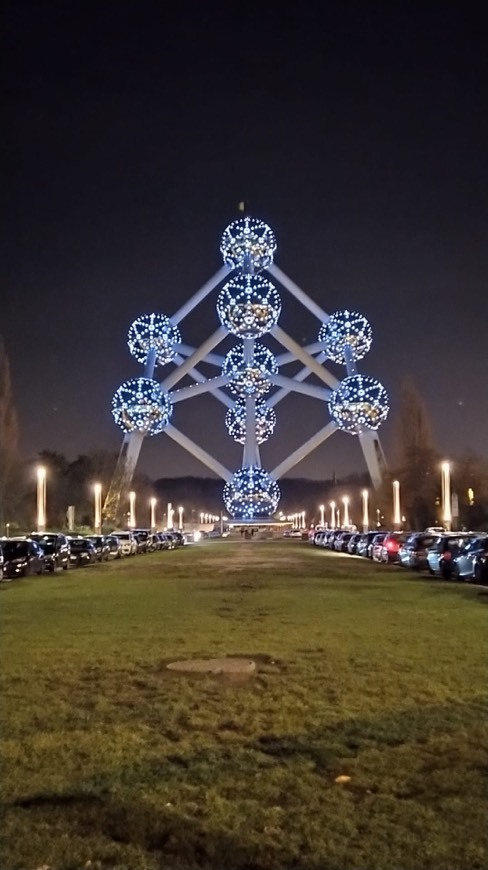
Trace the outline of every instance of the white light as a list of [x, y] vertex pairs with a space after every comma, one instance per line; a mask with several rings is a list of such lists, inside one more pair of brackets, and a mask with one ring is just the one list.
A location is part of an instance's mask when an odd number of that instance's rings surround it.
[[179, 525], [179, 527], [180, 532], [183, 528], [183, 515], [184, 509], [182, 506], [178, 507]]
[[362, 523], [364, 532], [368, 531], [369, 525], [369, 494], [367, 489], [362, 490], [362, 500], [363, 512]]
[[393, 521], [394, 525], [401, 525], [401, 518], [400, 495], [400, 484], [398, 480], [394, 480], [392, 483], [393, 491]]
[[102, 491], [102, 487], [100, 483], [95, 483], [93, 488], [94, 490], [94, 528], [96, 532], [100, 533], [101, 529], [102, 521], [102, 515], [101, 517], [102, 509], [101, 499]]
[[343, 524], [345, 527], [349, 527], [350, 525], [349, 510], [349, 497], [345, 495], [342, 499], [342, 500], [344, 507], [344, 517]]
[[335, 529], [336, 527], [336, 504], [335, 500], [330, 502], [331, 516], [331, 528]]
[[319, 505], [320, 515], [320, 522], [321, 526], [325, 526], [325, 508], [324, 504]]
[[46, 468], [43, 466], [37, 466], [37, 532], [44, 532], [46, 528]]
[[136, 494], [134, 490], [129, 493], [129, 518], [128, 525], [131, 529], [136, 527], [136, 516], [135, 512], [136, 498]]
[[156, 507], [157, 501], [156, 497], [151, 497], [150, 502], [150, 526], [151, 530], [157, 529], [156, 516]]
[[451, 466], [449, 462], [446, 461], [441, 464], [442, 477], [441, 475], [442, 491], [443, 521], [447, 529], [450, 530], [452, 519], [451, 496], [451, 485], [450, 476]]

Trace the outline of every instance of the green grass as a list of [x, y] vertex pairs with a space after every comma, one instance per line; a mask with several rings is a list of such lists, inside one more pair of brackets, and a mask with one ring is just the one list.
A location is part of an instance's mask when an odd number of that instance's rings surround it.
[[[75, 870], [100, 868], [116, 870], [272, 870], [476, 870], [487, 866], [487, 788], [486, 589], [437, 581], [321, 551], [300, 542], [215, 542], [54, 576], [31, 578], [0, 586], [2, 633], [2, 809], [0, 859], [1, 870]], [[258, 673], [248, 680], [169, 673], [164, 665], [177, 658], [242, 654], [257, 657]]]

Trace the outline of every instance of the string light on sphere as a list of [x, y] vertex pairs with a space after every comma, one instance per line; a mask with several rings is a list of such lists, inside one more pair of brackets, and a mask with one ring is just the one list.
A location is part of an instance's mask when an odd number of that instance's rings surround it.
[[258, 275], [244, 275], [233, 278], [222, 288], [217, 301], [217, 312], [221, 323], [230, 333], [243, 338], [257, 338], [268, 332], [277, 324], [281, 310], [281, 302], [279, 294], [273, 284], [265, 278]]
[[345, 378], [332, 394], [328, 404], [330, 414], [340, 429], [351, 434], [360, 434], [369, 430], [376, 430], [387, 417], [389, 409], [387, 392], [380, 382], [373, 378], [357, 374]]
[[277, 245], [274, 233], [268, 225], [260, 220], [247, 216], [236, 220], [229, 225], [223, 233], [220, 248], [225, 264], [232, 268], [248, 274], [254, 274], [271, 265]]
[[372, 330], [368, 320], [361, 314], [345, 310], [338, 311], [331, 315], [328, 321], [322, 325], [319, 331], [318, 340], [325, 343], [325, 351], [329, 359], [340, 364], [346, 364], [346, 345], [350, 348], [353, 359], [357, 361], [363, 358], [370, 349], [372, 341]]
[[128, 344], [130, 352], [139, 363], [145, 363], [151, 351], [154, 350], [156, 355], [156, 363], [163, 365], [172, 361], [177, 353], [177, 347], [181, 342], [181, 336], [178, 328], [172, 324], [171, 320], [165, 315], [152, 313], [138, 318], [132, 323], [128, 335]]
[[154, 435], [162, 432], [169, 422], [173, 408], [169, 395], [162, 390], [158, 382], [147, 378], [139, 378], [126, 381], [118, 389], [112, 398], [112, 413], [115, 421], [125, 433], [138, 432], [147, 435]]
[[225, 485], [223, 493], [223, 499], [227, 510], [234, 518], [251, 520], [272, 515], [276, 510], [279, 502], [281, 493], [277, 483], [268, 473], [258, 466], [250, 466], [237, 471]]

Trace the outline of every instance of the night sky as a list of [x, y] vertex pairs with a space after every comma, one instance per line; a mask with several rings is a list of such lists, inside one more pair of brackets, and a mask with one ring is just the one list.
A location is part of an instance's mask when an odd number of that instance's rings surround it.
[[[358, 369], [379, 378], [390, 393], [392, 412], [380, 435], [388, 455], [393, 439], [393, 422], [401, 381], [410, 374], [428, 405], [438, 448], [448, 458], [468, 448], [488, 455], [487, 128], [487, 75], [482, 24], [461, 4], [400, 4], [323, 4], [325, 19], [314, 19], [312, 4], [279, 5], [273, 18], [270, 5], [212, 4], [101, 3], [9, 3], [5, 22], [3, 52], [5, 90], [3, 184], [7, 218], [2, 242], [4, 274], [1, 296], [0, 327], [9, 354], [25, 459], [44, 448], [63, 452], [70, 458], [97, 448], [118, 450], [123, 436], [110, 415], [111, 396], [123, 381], [143, 373], [125, 345], [128, 328], [137, 315], [157, 311], [171, 315], [220, 267], [219, 238], [244, 198], [252, 214], [270, 223], [278, 239], [277, 264], [329, 313], [345, 307], [360, 310], [373, 325], [373, 347]], [[178, 404], [172, 422], [233, 470], [240, 465], [241, 451], [225, 432], [225, 406], [209, 398]], [[262, 451], [263, 465], [269, 469], [329, 420], [327, 409], [314, 399], [294, 398], [278, 404], [278, 430]], [[319, 478], [365, 469], [356, 439], [338, 432], [289, 474]], [[139, 468], [154, 477], [211, 473], [162, 434], [145, 442]], [[316, 340], [319, 323], [284, 294], [281, 326], [302, 344]], [[180, 326], [185, 343], [199, 345], [218, 325], [214, 295]]]

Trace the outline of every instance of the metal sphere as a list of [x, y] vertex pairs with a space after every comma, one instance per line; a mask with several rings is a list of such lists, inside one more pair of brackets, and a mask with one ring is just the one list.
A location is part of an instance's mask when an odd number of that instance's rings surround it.
[[220, 247], [224, 263], [233, 269], [238, 269], [242, 272], [252, 274], [260, 271], [273, 263], [273, 258], [276, 247], [276, 239], [270, 227], [260, 220], [247, 216], [231, 222], [223, 234]]
[[232, 279], [222, 288], [217, 301], [217, 312], [221, 323], [230, 333], [243, 338], [257, 338], [270, 331], [277, 324], [281, 309], [281, 302], [279, 294], [273, 284], [265, 278], [257, 275], [243, 275]]
[[225, 485], [223, 493], [223, 498], [227, 511], [235, 518], [252, 520], [257, 518], [271, 515], [276, 511], [281, 494], [277, 483], [269, 474], [259, 467], [255, 466], [250, 466], [237, 471]]
[[156, 381], [146, 378], [139, 378], [127, 381], [120, 386], [114, 395], [112, 401], [112, 413], [115, 421], [125, 433], [138, 432], [147, 435], [154, 435], [162, 431], [169, 422], [173, 408], [169, 395], [163, 391]]
[[[268, 406], [265, 401], [258, 399], [255, 403], [254, 413], [255, 417], [256, 439], [258, 444], [265, 442], [273, 433], [276, 423], [276, 414], [274, 408]], [[225, 421], [229, 434], [237, 443], [244, 444], [246, 439], [246, 401], [239, 400], [226, 413]]]
[[132, 323], [128, 335], [128, 344], [130, 352], [138, 362], [145, 364], [151, 351], [155, 350], [155, 363], [162, 365], [171, 362], [176, 354], [176, 347], [181, 341], [179, 329], [173, 325], [170, 319], [165, 315], [152, 313], [138, 318]]
[[387, 392], [380, 382], [373, 378], [357, 374], [345, 378], [331, 396], [328, 405], [331, 416], [341, 430], [354, 434], [360, 434], [369, 430], [376, 430], [387, 417], [389, 409]]
[[372, 331], [368, 320], [361, 314], [346, 310], [336, 312], [330, 316], [329, 320], [321, 326], [318, 337], [319, 342], [325, 342], [325, 350], [329, 358], [336, 363], [345, 364], [347, 360], [347, 348], [350, 348], [350, 353], [354, 361], [362, 359], [369, 350], [372, 342]]
[[228, 385], [233, 394], [241, 397], [250, 396], [257, 398], [268, 392], [271, 386], [270, 375], [278, 373], [278, 366], [274, 356], [265, 346], [255, 343], [253, 351], [253, 359], [249, 362], [245, 360], [243, 346], [235, 346], [225, 357], [221, 374], [232, 378]]

